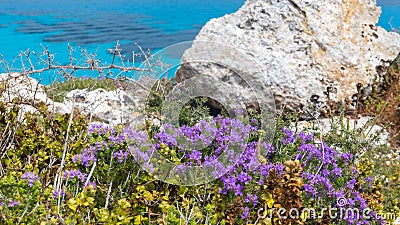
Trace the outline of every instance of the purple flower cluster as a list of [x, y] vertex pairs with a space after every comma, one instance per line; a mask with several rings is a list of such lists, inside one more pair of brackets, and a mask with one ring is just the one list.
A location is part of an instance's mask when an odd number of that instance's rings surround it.
[[64, 180], [65, 179], [73, 180], [75, 177], [78, 178], [83, 184], [86, 180], [87, 174], [85, 173], [83, 173], [79, 170], [65, 170], [63, 176]]
[[[247, 140], [251, 134], [257, 135], [257, 130], [254, 126], [247, 125], [236, 119], [227, 119], [218, 117], [210, 122], [203, 120], [193, 127], [184, 126], [176, 128], [169, 124], [162, 126], [161, 131], [155, 134], [151, 141], [145, 131], [138, 131], [132, 128], [120, 128], [99, 124], [94, 124], [90, 126], [88, 130], [89, 138], [91, 144], [80, 153], [75, 155], [73, 159], [74, 162], [87, 168], [99, 159], [99, 154], [104, 155], [112, 156], [120, 163], [129, 160], [129, 156], [151, 174], [160, 166], [153, 164], [163, 157], [158, 154], [162, 146], [165, 146], [176, 153], [177, 158], [181, 160], [181, 164], [175, 168], [184, 178], [190, 171], [193, 165], [200, 166], [199, 169], [206, 172], [209, 179], [217, 179], [227, 172], [234, 165], [240, 161], [240, 156], [245, 153], [242, 151], [248, 147]], [[260, 162], [253, 157], [248, 167], [255, 167]], [[251, 179], [250, 175], [241, 174], [240, 180], [245, 181]], [[235, 192], [240, 193], [242, 188], [238, 185]], [[257, 152], [254, 146], [250, 151]], [[270, 150], [273, 146], [267, 146]], [[186, 178], [188, 181], [192, 178]]]
[[247, 194], [247, 195], [244, 201], [246, 203], [252, 203], [254, 207], [255, 206], [256, 206], [258, 202], [258, 197], [257, 195]]
[[25, 173], [20, 177], [23, 179], [28, 181], [28, 186], [31, 187], [32, 187], [34, 182], [39, 180], [37, 179], [39, 178], [37, 174], [31, 172], [27, 172]]
[[[143, 131], [137, 131], [132, 128], [125, 128], [125, 127], [120, 130], [115, 129], [114, 127], [101, 124], [92, 124], [88, 130], [88, 134], [94, 137], [101, 137], [100, 140], [97, 140], [88, 147], [84, 149], [81, 153], [74, 156], [73, 162], [88, 167], [93, 163], [97, 161], [97, 156], [99, 152], [108, 149], [114, 149], [113, 157], [117, 159], [119, 163], [127, 159], [131, 155], [133, 150], [135, 146], [138, 147], [146, 144], [147, 140], [148, 140], [147, 133]], [[129, 145], [129, 148], [125, 148], [126, 145]]]
[[[226, 194], [231, 190], [237, 196], [243, 196], [245, 187], [251, 181], [255, 179], [252, 177], [261, 177], [257, 181], [258, 184], [262, 184], [264, 179], [268, 177], [270, 170], [276, 170], [282, 172], [284, 168], [279, 164], [275, 165], [271, 163], [261, 163], [258, 154], [258, 148], [263, 146], [267, 148], [269, 155], [265, 156], [267, 158], [274, 153], [274, 146], [264, 143], [262, 143], [259, 147], [257, 142], [250, 142], [246, 147], [243, 153], [239, 159], [237, 164], [226, 174], [220, 178], [223, 184], [223, 188], [221, 188], [220, 193]], [[257, 202], [256, 200], [252, 202], [255, 204]], [[256, 199], [259, 197], [255, 197]]]
[[[356, 178], [358, 171], [352, 166], [354, 155], [347, 153], [342, 153], [337, 151], [326, 143], [315, 144], [312, 135], [301, 132], [297, 135], [292, 131], [284, 129], [284, 136], [281, 140], [282, 144], [287, 148], [292, 148], [296, 150], [294, 160], [300, 160], [304, 169], [302, 176], [304, 183], [304, 191], [309, 198], [316, 199], [318, 203], [331, 204], [337, 204], [332, 207], [347, 208], [356, 208], [361, 212], [368, 207], [366, 201], [361, 195], [360, 189], [355, 188], [359, 185]], [[244, 207], [242, 216], [243, 220], [249, 216], [249, 206], [254, 206], [258, 204], [258, 197], [256, 193], [251, 193], [250, 185], [255, 178], [258, 178], [257, 184], [262, 185], [264, 180], [268, 177], [270, 171], [274, 171], [281, 175], [284, 174], [284, 166], [280, 163], [274, 163], [266, 162], [256, 167], [252, 166], [256, 158], [257, 143], [250, 142], [235, 167], [228, 173], [220, 178], [223, 187], [219, 191], [220, 194], [227, 194], [231, 193], [237, 196], [243, 196], [244, 202], [251, 205]], [[344, 218], [348, 224], [370, 224], [370, 221], [355, 215]], [[266, 158], [276, 153], [273, 146], [262, 142], [262, 145], [268, 154]], [[370, 219], [381, 224], [383, 223], [381, 219], [376, 217], [373, 211]], [[346, 205], [338, 205], [336, 200], [342, 198], [346, 199]]]
[[65, 196], [65, 192], [66, 191], [62, 190], [60, 192], [56, 190], [54, 190], [52, 196], [54, 199], [60, 196]]
[[[249, 125], [245, 125], [240, 121], [236, 119], [229, 119], [217, 117], [210, 122], [203, 120], [196, 125], [191, 127], [185, 126], [176, 129], [169, 124], [163, 125], [161, 132], [154, 135], [155, 143], [151, 149], [160, 150], [162, 143], [172, 149], [176, 149], [183, 164], [178, 166], [179, 173], [183, 174], [192, 169], [188, 166], [194, 165], [201, 166], [202, 170], [207, 172], [215, 179], [221, 177], [231, 167], [238, 162], [243, 152], [247, 145], [247, 139], [251, 133], [255, 133], [257, 129]], [[240, 192], [240, 186], [236, 190]]]
[[82, 153], [78, 154], [74, 156], [73, 161], [74, 163], [78, 163], [86, 167], [88, 167], [93, 163], [97, 161], [96, 155], [97, 153], [97, 149], [99, 148], [101, 149], [100, 143], [97, 143], [100, 145], [96, 146], [90, 146], [89, 148], [85, 148]]
[[8, 204], [8, 207], [12, 207], [16, 206], [20, 204], [18, 201], [14, 200], [10, 200]]
[[[8, 205], [8, 207], [12, 207], [16, 206], [20, 204], [21, 203], [15, 200], [9, 200]], [[3, 202], [0, 201], [0, 206], [3, 206]]]
[[[304, 184], [304, 191], [309, 198], [317, 199], [317, 202], [328, 204], [335, 203], [333, 207], [344, 208], [356, 208], [361, 212], [368, 208], [366, 201], [361, 195], [360, 190], [356, 188], [359, 184], [356, 178], [358, 173], [357, 169], [353, 165], [354, 154], [339, 152], [324, 142], [317, 144], [313, 144], [313, 139], [312, 135], [301, 132], [298, 134], [298, 138], [293, 139], [294, 136], [289, 132], [284, 132], [290, 135], [290, 143], [299, 143], [298, 152], [294, 159], [301, 160], [304, 170], [302, 174]], [[344, 218], [348, 224], [370, 224], [370, 222], [363, 218], [360, 214], [359, 217], [351, 216]], [[371, 218], [378, 223], [383, 223], [379, 218], [375, 217], [373, 212]], [[339, 204], [335, 201], [339, 199], [345, 199], [345, 204]]]
[[[169, 124], [165, 124], [158, 133], [154, 134], [154, 139], [150, 141], [146, 131], [137, 131], [132, 128], [123, 128], [119, 129], [99, 124], [89, 127], [89, 134], [93, 140], [92, 144], [74, 157], [74, 162], [87, 167], [97, 160], [99, 152], [112, 149], [112, 156], [120, 163], [132, 159], [139, 163], [149, 172], [157, 171], [158, 167], [151, 159], [164, 147], [175, 151], [181, 161], [180, 165], [175, 168], [182, 174], [186, 174], [188, 168], [192, 165], [201, 166], [200, 169], [209, 171], [213, 178], [217, 179], [220, 185], [219, 194], [240, 196], [246, 205], [243, 209], [242, 219], [247, 218], [250, 214], [250, 208], [254, 208], [259, 203], [258, 188], [268, 177], [271, 171], [281, 175], [285, 174], [285, 168], [283, 164], [269, 161], [282, 151], [276, 151], [272, 144], [250, 139], [250, 137], [257, 137], [257, 128], [253, 126], [244, 124], [240, 120], [217, 117], [210, 122], [202, 121], [192, 127], [184, 126], [176, 128]], [[358, 189], [360, 185], [357, 180], [357, 171], [353, 166], [354, 155], [338, 151], [324, 142], [317, 144], [311, 134], [301, 132], [297, 134], [291, 130], [283, 129], [283, 136], [280, 141], [285, 150], [290, 149], [294, 160], [298, 160], [302, 163], [303, 171], [302, 175], [306, 197], [317, 200], [316, 202], [327, 204], [335, 203], [338, 198], [345, 198], [347, 203], [336, 207], [357, 207], [360, 211], [369, 207]], [[64, 177], [83, 179], [86, 175], [77, 171], [66, 171]], [[347, 218], [348, 224], [366, 224], [370, 223], [360, 218]]]
[[283, 145], [286, 145], [294, 143], [296, 139], [294, 132], [288, 129], [282, 129], [282, 130], [284, 133], [285, 134], [284, 137], [282, 137], [281, 141]]
[[131, 152], [129, 149], [128, 151], [118, 150], [118, 151], [114, 153], [114, 156], [118, 161], [120, 163], [127, 159], [128, 159], [128, 158], [131, 153]]
[[96, 182], [88, 182], [86, 186], [83, 187], [89, 187], [90, 186], [94, 188], [95, 190], [97, 187]]

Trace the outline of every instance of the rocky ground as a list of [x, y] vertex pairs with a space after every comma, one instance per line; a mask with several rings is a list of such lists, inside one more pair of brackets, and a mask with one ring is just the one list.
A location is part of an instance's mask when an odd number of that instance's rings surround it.
[[1, 100], [11, 105], [14, 98], [20, 98], [24, 104], [21, 105], [22, 109], [21, 113], [33, 112], [37, 109], [31, 104], [43, 102], [52, 110], [57, 113], [70, 113], [75, 108], [84, 114], [91, 116], [95, 120], [114, 125], [119, 124], [123, 124], [136, 125], [143, 122], [142, 119], [143, 101], [146, 97], [144, 91], [132, 83], [132, 87], [127, 90], [117, 89], [113, 91], [109, 91], [102, 89], [91, 90], [85, 89], [78, 89], [70, 91], [65, 97], [63, 102], [58, 102], [54, 101], [47, 96], [43, 85], [39, 84], [35, 79], [15, 73], [9, 74], [4, 73], [0, 75], [0, 83], [4, 82], [6, 92], [2, 96]]

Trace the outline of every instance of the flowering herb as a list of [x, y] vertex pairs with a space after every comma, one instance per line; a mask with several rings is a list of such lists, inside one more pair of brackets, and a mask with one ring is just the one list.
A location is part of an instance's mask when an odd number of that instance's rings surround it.
[[31, 172], [26, 172], [28, 173], [24, 173], [21, 177], [23, 179], [28, 181], [28, 186], [31, 187], [32, 187], [34, 182], [39, 180], [37, 179], [39, 178], [38, 175]]

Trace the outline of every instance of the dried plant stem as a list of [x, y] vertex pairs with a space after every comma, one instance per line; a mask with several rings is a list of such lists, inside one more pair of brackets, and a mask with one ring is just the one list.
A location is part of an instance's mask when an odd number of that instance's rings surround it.
[[62, 186], [61, 187], [62, 179], [62, 172], [64, 167], [66, 154], [67, 152], [69, 136], [69, 134], [73, 120], [75, 102], [73, 102], [73, 104], [72, 108], [68, 125], [67, 129], [66, 134], [65, 142], [63, 152], [62, 159], [59, 170], [58, 175], [57, 173], [58, 179], [56, 179], [56, 188], [58, 196], [58, 214], [60, 215], [61, 196], [61, 192]]

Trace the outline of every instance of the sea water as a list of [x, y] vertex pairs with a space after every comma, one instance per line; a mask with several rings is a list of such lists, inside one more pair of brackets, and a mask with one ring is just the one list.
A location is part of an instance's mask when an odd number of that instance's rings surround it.
[[379, 19], [378, 25], [382, 26], [383, 27], [388, 30], [396, 29], [400, 29], [400, 0], [378, 0], [377, 3], [382, 9], [382, 13]]
[[[75, 49], [74, 58], [83, 59], [81, 49], [86, 49], [88, 54], [96, 54], [95, 58], [106, 64], [112, 62], [112, 57], [107, 50], [114, 47], [118, 40], [123, 50], [122, 54], [126, 56], [124, 60], [132, 60], [131, 52], [139, 52], [136, 44], [145, 50], [149, 49], [154, 52], [158, 50], [180, 42], [193, 40], [203, 25], [210, 19], [237, 11], [245, 0], [125, 0], [118, 0], [114, 1], [102, 0], [0, 0], [0, 53], [9, 64], [16, 68], [21, 66], [18, 54], [28, 49], [38, 54], [43, 51], [43, 47], [54, 53], [55, 61], [62, 65], [69, 64], [68, 45], [70, 45]], [[42, 84], [47, 84], [54, 80], [53, 74], [42, 73], [33, 76], [40, 79]], [[141, 57], [135, 56], [135, 66], [140, 65]], [[94, 75], [87, 72], [89, 76]], [[32, 53], [31, 58], [35, 59]], [[39, 69], [40, 65], [35, 64]]]
[[[203, 25], [212, 18], [220, 17], [228, 13], [236, 12], [243, 4], [245, 0], [118, 0], [114, 1], [102, 0], [0, 0], [0, 53], [10, 68], [21, 68], [21, 59], [17, 56], [28, 49], [31, 53], [31, 59], [35, 59], [34, 53], [39, 54], [46, 48], [54, 55], [54, 62], [64, 66], [69, 63], [68, 45], [72, 46], [75, 51], [73, 57], [79, 60], [83, 60], [85, 54], [95, 58], [104, 64], [111, 63], [112, 57], [107, 50], [113, 48], [118, 40], [123, 50], [122, 54], [126, 56], [125, 60], [134, 60], [136, 66], [140, 65], [143, 58], [137, 56], [131, 57], [131, 52], [138, 52], [137, 44], [145, 50], [149, 49], [154, 52], [180, 42], [193, 40]], [[400, 0], [377, 0], [383, 12], [378, 24], [389, 30], [393, 27], [400, 27]], [[39, 79], [41, 83], [48, 84], [56, 79], [54, 73], [33, 74], [33, 77]], [[79, 76], [98, 76], [95, 72], [75, 73]], [[38, 68], [45, 65], [37, 60], [32, 63]], [[5, 71], [5, 63], [0, 63], [0, 72]], [[24, 61], [27, 68], [29, 62]], [[86, 52], [81, 51], [86, 48]]]

